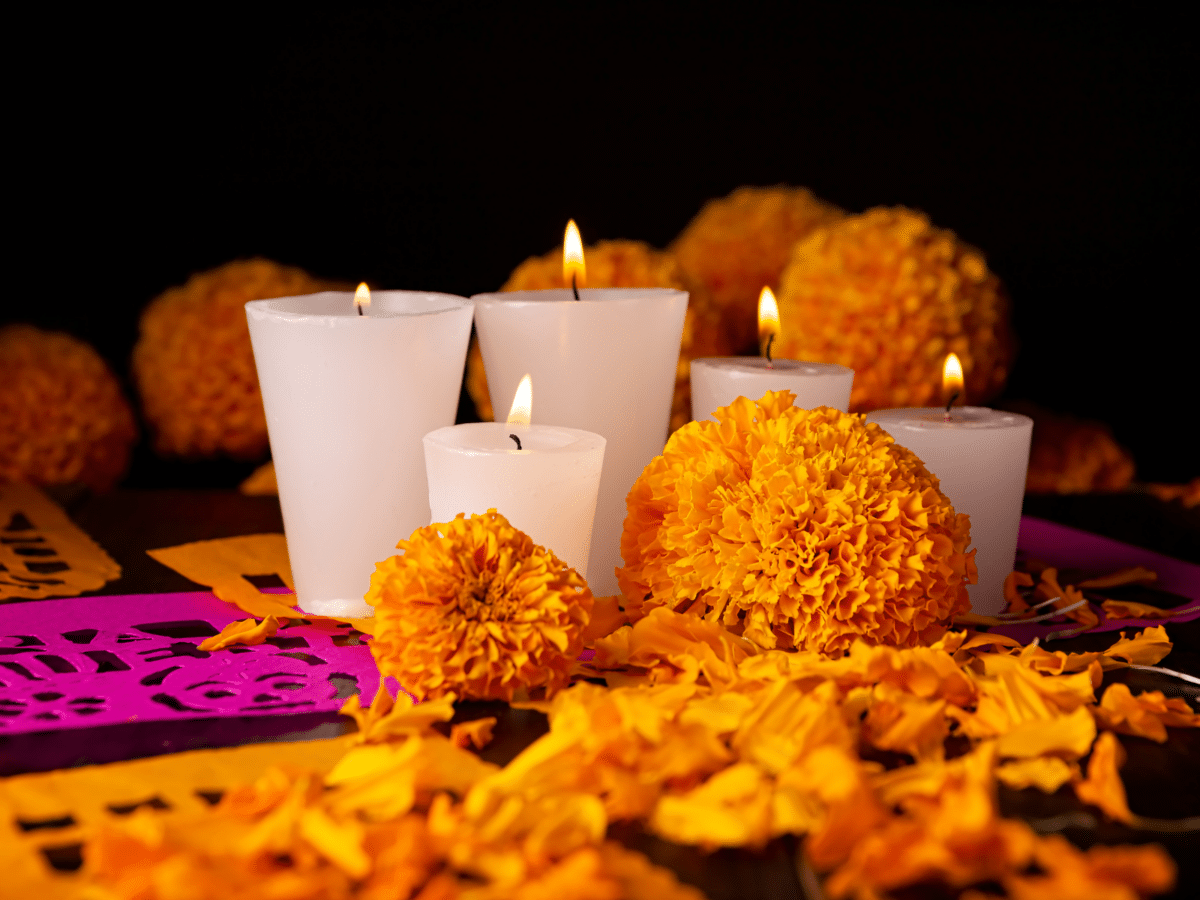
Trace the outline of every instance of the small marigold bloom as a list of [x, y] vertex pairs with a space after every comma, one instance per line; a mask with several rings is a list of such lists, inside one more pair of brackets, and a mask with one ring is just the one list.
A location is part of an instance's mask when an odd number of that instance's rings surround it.
[[775, 350], [781, 356], [846, 365], [856, 371], [849, 409], [860, 412], [881, 408], [938, 405], [941, 401], [942, 368], [947, 352], [956, 352], [963, 366], [967, 401], [981, 404], [998, 394], [1007, 379], [1015, 348], [1009, 321], [1009, 302], [997, 277], [989, 271], [982, 253], [958, 240], [951, 231], [935, 228], [923, 214], [904, 208], [877, 208], [817, 229], [796, 244], [781, 280], [778, 298], [781, 320], [798, 324], [782, 331]]
[[[640, 241], [613, 240], [600, 242], [585, 249], [588, 288], [639, 287], [659, 287], [685, 290], [685, 284], [673, 254], [656, 249]], [[515, 269], [500, 290], [505, 291], [559, 289], [563, 287], [563, 252], [561, 246], [539, 257], [530, 257]], [[675, 430], [690, 419], [690, 360], [696, 356], [715, 355], [708, 347], [693, 348], [693, 310], [690, 302], [686, 317], [672, 409], [671, 430]], [[494, 413], [478, 341], [473, 339], [469, 350], [466, 380], [467, 389], [482, 420], [491, 421]]]
[[1006, 409], [1029, 416], [1034, 422], [1026, 489], [1029, 494], [1068, 494], [1125, 490], [1134, 478], [1135, 466], [1132, 454], [1116, 442], [1109, 427], [1101, 423], [1057, 414], [1031, 403], [1013, 402], [1004, 405]]
[[1200, 476], [1185, 484], [1150, 484], [1146, 485], [1147, 490], [1152, 494], [1165, 502], [1180, 501], [1184, 507], [1189, 509], [1200, 506]]
[[423, 527], [397, 545], [404, 553], [378, 563], [365, 599], [376, 608], [376, 631], [370, 647], [382, 674], [393, 676], [418, 699], [435, 698], [453, 692], [462, 698], [511, 700], [519, 689], [548, 696], [567, 684], [569, 669], [583, 648], [582, 634], [592, 610], [592, 596], [583, 577], [492, 510], [485, 515], [459, 516], [451, 522]]
[[952, 618], [970, 607], [965, 585], [976, 577], [967, 516], [958, 515], [920, 460], [863, 417], [823, 407], [808, 411], [793, 406], [793, 393], [769, 391], [758, 403], [742, 398], [715, 413], [717, 421], [693, 422], [672, 435], [663, 454], [648, 465], [629, 493], [618, 579], [632, 620], [660, 605], [706, 618], [766, 648], [802, 648], [840, 657], [858, 637], [872, 644], [913, 646], [938, 640]]
[[845, 215], [840, 209], [814, 196], [806, 188], [742, 186], [724, 198], [709, 200], [671, 245], [692, 295], [697, 347], [696, 357], [757, 353], [757, 301], [763, 286], [777, 287], [794, 244], [818, 227], [835, 222]]
[[28, 325], [12, 325], [0, 329], [0, 481], [26, 481], [37, 485], [82, 484], [101, 491], [110, 488], [126, 470], [136, 433], [133, 415], [110, 368], [91, 346], [65, 333], [44, 331]]
[[190, 277], [185, 285], [170, 288], [150, 303], [141, 316], [139, 340], [133, 352], [133, 372], [156, 452], [168, 456], [203, 457], [225, 454], [247, 460], [262, 456], [268, 447], [266, 424], [244, 307], [249, 300], [291, 296], [346, 287], [342, 284], [315, 279], [302, 270], [263, 259], [235, 261]]

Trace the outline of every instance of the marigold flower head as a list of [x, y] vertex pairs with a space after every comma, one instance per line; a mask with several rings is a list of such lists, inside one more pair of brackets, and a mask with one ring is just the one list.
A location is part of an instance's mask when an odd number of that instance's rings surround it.
[[155, 450], [164, 456], [204, 457], [223, 454], [251, 460], [267, 451], [267, 429], [244, 307], [247, 301], [346, 288], [343, 284], [315, 279], [300, 269], [261, 259], [234, 261], [190, 277], [184, 285], [170, 288], [152, 301], [141, 316], [139, 339], [133, 353], [133, 371], [146, 419], [151, 428]]
[[631, 490], [622, 541], [623, 568], [617, 571], [629, 615], [635, 619], [659, 605], [713, 620], [765, 648], [802, 648], [840, 657], [858, 637], [872, 644], [912, 646], [937, 640], [954, 616], [970, 608], [965, 585], [974, 578], [973, 552], [968, 555], [969, 519], [958, 514], [919, 459], [861, 416], [822, 407], [809, 411], [793, 406], [794, 394], [770, 391], [757, 403], [743, 397], [715, 413], [716, 421], [692, 422], [672, 435], [663, 454], [649, 464]]
[[693, 356], [720, 356], [757, 351], [756, 303], [763, 286], [777, 287], [793, 245], [817, 227], [837, 221], [845, 215], [840, 209], [814, 196], [808, 189], [779, 186], [767, 187], [742, 186], [726, 197], [709, 200], [671, 245], [692, 295], [698, 351]]
[[[593, 288], [636, 287], [662, 287], [683, 290], [685, 285], [674, 256], [670, 253], [658, 250], [643, 242], [630, 240], [608, 240], [585, 248], [587, 286]], [[528, 258], [515, 269], [500, 290], [505, 291], [558, 289], [563, 287], [563, 251], [561, 245], [543, 255]], [[718, 355], [708, 351], [698, 352], [693, 346], [693, 310], [690, 302], [685, 322], [680, 359], [677, 366], [676, 388], [672, 406], [671, 429], [678, 428], [690, 419], [690, 360], [697, 356]], [[468, 357], [466, 387], [482, 420], [491, 421], [494, 413], [478, 341], [473, 338]]]
[[1006, 409], [1029, 416], [1034, 422], [1026, 489], [1030, 493], [1045, 494], [1050, 493], [1067, 494], [1125, 490], [1133, 480], [1135, 469], [1133, 455], [1116, 442], [1109, 427], [1103, 423], [1057, 414], [1028, 402], [1013, 402], [1004, 405]]
[[519, 689], [548, 696], [567, 684], [568, 671], [582, 649], [582, 634], [590, 615], [593, 598], [582, 576], [491, 509], [486, 515], [458, 516], [452, 522], [422, 527], [397, 545], [404, 553], [378, 563], [365, 599], [376, 608], [375, 637], [370, 646], [382, 674], [393, 676], [418, 699], [435, 698], [453, 692], [461, 698], [511, 700]]
[[0, 481], [25, 481], [40, 485], [78, 483], [103, 491], [113, 485], [125, 472], [136, 433], [133, 414], [112, 371], [91, 346], [65, 333], [44, 331], [28, 325], [11, 325], [0, 329]]
[[820, 227], [796, 244], [781, 280], [778, 298], [781, 318], [804, 326], [784, 330], [776, 344], [778, 355], [845, 365], [856, 370], [849, 408], [860, 413], [879, 408], [939, 405], [942, 367], [947, 352], [956, 352], [963, 366], [967, 402], [983, 404], [1004, 387], [1016, 348], [1009, 323], [1009, 303], [997, 277], [989, 271], [982, 253], [957, 239], [951, 231], [935, 228], [924, 214], [900, 207], [878, 208]]

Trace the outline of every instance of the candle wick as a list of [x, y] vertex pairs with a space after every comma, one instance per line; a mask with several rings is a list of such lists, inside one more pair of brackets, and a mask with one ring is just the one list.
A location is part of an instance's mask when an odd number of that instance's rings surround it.
[[580, 301], [580, 298], [577, 286], [577, 273], [572, 272], [571, 283], [573, 294], [576, 301]]
[[773, 368], [773, 362], [771, 352], [773, 341], [775, 336], [772, 332], [768, 337], [764, 353], [767, 361], [767, 368]]
[[947, 401], [944, 417], [944, 421], [948, 422], [951, 420], [950, 411], [951, 408], [960, 395], [960, 391], [955, 391], [951, 396], [948, 402]]
[[515, 434], [509, 434], [509, 437], [516, 442], [517, 448], [519, 450], [523, 450], [522, 445], [519, 437]]
[[356, 306], [359, 317], [364, 315], [363, 310], [361, 303], [357, 303]]

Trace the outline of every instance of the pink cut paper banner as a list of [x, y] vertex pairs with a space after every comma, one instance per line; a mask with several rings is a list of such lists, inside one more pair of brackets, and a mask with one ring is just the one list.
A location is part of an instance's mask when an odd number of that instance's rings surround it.
[[0, 613], [0, 735], [133, 722], [337, 711], [352, 692], [371, 698], [378, 688], [378, 672], [363, 635], [349, 626], [331, 622], [283, 628], [264, 644], [207, 652], [198, 650], [199, 643], [247, 614], [207, 592], [89, 597], [7, 604]]

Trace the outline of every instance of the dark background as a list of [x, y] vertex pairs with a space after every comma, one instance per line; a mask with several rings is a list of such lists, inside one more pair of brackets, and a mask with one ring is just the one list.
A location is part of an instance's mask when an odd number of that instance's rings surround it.
[[[1184, 431], [1196, 405], [1194, 49], [1190, 24], [1159, 11], [1098, 9], [1082, 3], [1033, 9], [870, 6], [747, 8], [742, 4], [495, 6], [443, 3], [429, 9], [221, 12], [206, 6], [161, 17], [89, 12], [82, 19], [57, 12], [9, 31], [9, 104], [9, 213], [19, 232], [8, 253], [13, 281], [1, 318], [68, 330], [93, 343], [124, 377], [141, 307], [164, 288], [232, 258], [262, 255], [329, 277], [464, 294], [495, 289], [521, 260], [557, 245], [568, 216], [579, 221], [586, 242], [622, 236], [667, 245], [706, 200], [744, 184], [795, 183], [854, 212], [880, 203], [912, 205], [984, 250], [1013, 296], [1021, 352], [1006, 395], [1107, 422], [1135, 455], [1141, 481], [1183, 481], [1200, 474], [1199, 456]], [[130, 483], [152, 463], [142, 449]]]

